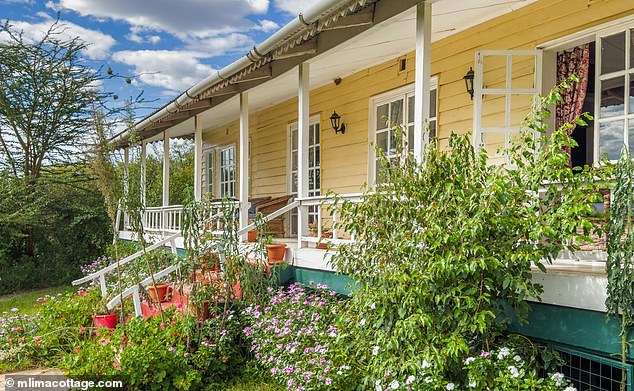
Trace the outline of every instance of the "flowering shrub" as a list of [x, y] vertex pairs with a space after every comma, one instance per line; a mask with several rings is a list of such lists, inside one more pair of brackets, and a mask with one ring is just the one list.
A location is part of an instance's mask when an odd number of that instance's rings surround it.
[[31, 316], [19, 312], [16, 307], [11, 314], [3, 313], [0, 319], [0, 361], [11, 363], [13, 367], [18, 368], [24, 365], [54, 365], [64, 353], [70, 351], [81, 340], [89, 337], [92, 324], [92, 313], [99, 300], [99, 292], [93, 289], [52, 296], [47, 295], [36, 299], [37, 315]]
[[339, 333], [334, 321], [344, 310], [344, 304], [336, 299], [335, 292], [328, 291], [326, 285], [317, 285], [315, 292], [298, 283], [294, 283], [286, 290], [282, 289], [275, 291], [269, 287], [270, 301], [264, 306], [254, 305], [245, 310], [247, 326], [244, 330], [245, 335], [251, 339], [251, 348], [258, 363], [290, 390], [306, 390], [343, 389], [350, 380], [349, 376], [351, 368], [345, 362], [340, 362], [333, 348]]
[[62, 367], [72, 378], [86, 378], [93, 379], [100, 376], [115, 376], [124, 380], [134, 389], [173, 389], [186, 390], [201, 384], [219, 384], [225, 381], [241, 367], [243, 346], [240, 341], [241, 330], [236, 316], [231, 310], [226, 318], [214, 317], [206, 321], [198, 334], [197, 319], [177, 313], [171, 308], [164, 313], [165, 322], [159, 316], [147, 319], [132, 318], [125, 325], [118, 327], [113, 332], [102, 330], [97, 338], [79, 343], [64, 360]]
[[555, 373], [546, 378], [539, 377], [536, 370], [527, 365], [522, 357], [514, 350], [507, 347], [503, 347], [494, 351], [483, 351], [479, 356], [469, 357], [465, 360], [464, 367], [467, 373], [467, 384], [460, 386], [459, 389], [488, 390], [494, 389], [533, 390], [552, 390], [577, 391], [568, 382], [561, 373]]
[[36, 324], [31, 316], [25, 314], [21, 314], [17, 308], [13, 308], [10, 313], [4, 311], [0, 317], [0, 361], [7, 362], [13, 362], [18, 368], [23, 361], [29, 357], [29, 345], [34, 343], [35, 333], [37, 329]]

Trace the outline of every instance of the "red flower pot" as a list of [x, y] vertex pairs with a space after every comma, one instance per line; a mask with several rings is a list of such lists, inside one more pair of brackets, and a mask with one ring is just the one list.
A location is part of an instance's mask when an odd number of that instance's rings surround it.
[[248, 232], [248, 242], [250, 242], [252, 243], [257, 241], [258, 233], [258, 231], [256, 230], [251, 230], [249, 231]]
[[98, 329], [101, 328], [115, 329], [117, 322], [117, 314], [107, 314], [105, 315], [93, 315], [93, 321], [94, 327]]
[[273, 265], [282, 263], [284, 260], [287, 245], [283, 243], [279, 244], [271, 244], [266, 246], [267, 248], [268, 262]]
[[[316, 243], [316, 248], [319, 249], [328, 249], [328, 242], [318, 242], [320, 243]], [[322, 239], [327, 238], [332, 238], [332, 234], [330, 233], [322, 233], [321, 237]], [[316, 235], [317, 234], [313, 235], [316, 236]]]
[[150, 285], [147, 288], [148, 293], [153, 301], [158, 303], [162, 302], [167, 301], [167, 298], [170, 286], [167, 284], [160, 284], [155, 287]]

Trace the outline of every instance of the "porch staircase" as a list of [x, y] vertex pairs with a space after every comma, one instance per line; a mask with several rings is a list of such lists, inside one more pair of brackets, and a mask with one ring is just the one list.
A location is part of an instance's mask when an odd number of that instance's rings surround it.
[[[114, 309], [120, 302], [122, 297], [126, 298], [131, 296], [134, 304], [135, 315], [145, 317], [154, 316], [160, 312], [159, 308], [157, 303], [141, 300], [141, 290], [154, 282], [180, 270], [181, 266], [179, 262], [163, 269], [132, 286], [125, 288], [122, 293], [114, 296], [107, 304], [108, 309]], [[155, 243], [143, 250], [137, 252], [117, 262], [107, 266], [91, 274], [72, 282], [73, 286], [92, 281], [98, 281], [101, 288], [102, 297], [107, 298], [107, 289], [105, 275], [118, 267], [137, 260], [144, 254], [150, 251], [167, 246], [171, 247], [172, 252], [176, 254], [177, 250], [175, 241], [182, 236], [179, 232]], [[174, 290], [172, 296], [166, 301], [159, 304], [163, 308], [175, 307], [180, 311], [188, 311], [188, 290], [186, 284], [182, 291]], [[300, 206], [300, 201], [296, 200], [262, 218], [266, 223]], [[256, 224], [252, 223], [238, 230], [236, 235], [241, 238], [250, 230], [256, 228]], [[203, 223], [203, 227], [208, 223], [218, 219], [222, 216], [221, 212], [209, 218]], [[220, 251], [219, 256], [221, 265], [225, 263], [224, 255]], [[222, 231], [211, 231], [215, 236], [222, 237]], [[269, 275], [271, 269], [268, 265], [265, 272]]]

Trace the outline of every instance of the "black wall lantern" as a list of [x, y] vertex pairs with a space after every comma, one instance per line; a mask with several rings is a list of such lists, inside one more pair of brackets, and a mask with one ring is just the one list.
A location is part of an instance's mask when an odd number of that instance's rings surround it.
[[337, 113], [335, 110], [331, 116], [330, 115], [331, 124], [336, 134], [340, 133], [345, 134], [345, 128], [346, 130], [345, 124], [341, 124], [341, 117]]
[[467, 91], [469, 93], [471, 100], [473, 100], [474, 94], [474, 72], [471, 66], [468, 72], [467, 72], [463, 78], [464, 79]]

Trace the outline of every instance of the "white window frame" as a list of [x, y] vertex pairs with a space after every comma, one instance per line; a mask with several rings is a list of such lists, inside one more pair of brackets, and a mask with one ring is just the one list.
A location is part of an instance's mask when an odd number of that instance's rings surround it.
[[[368, 157], [368, 182], [372, 185], [376, 184], [376, 152], [375, 148], [377, 129], [376, 130], [377, 118], [376, 110], [379, 106], [399, 99], [403, 99], [403, 125], [406, 130], [414, 123], [408, 121], [408, 98], [413, 97], [415, 89], [414, 83], [404, 86], [381, 94], [370, 98], [368, 121], [369, 134], [368, 143], [369, 148]], [[435, 127], [436, 137], [438, 136], [438, 112], [439, 108], [438, 95], [438, 76], [432, 76], [430, 79], [430, 92], [435, 91], [436, 104], [434, 113], [430, 112], [429, 122], [435, 122], [436, 128]]]
[[[310, 161], [306, 169], [306, 174], [307, 178], [311, 170], [315, 171], [319, 170], [320, 174], [319, 188], [315, 189], [308, 189], [308, 196], [319, 196], [321, 193], [322, 178], [321, 173], [321, 154], [322, 150], [321, 145], [322, 138], [321, 131], [321, 125], [320, 114], [310, 116], [309, 121], [309, 128], [316, 125], [319, 125], [319, 143], [311, 145], [307, 144], [305, 153], [309, 154], [310, 147], [311, 148], [319, 147], [319, 165], [315, 167], [310, 167]], [[292, 137], [292, 132], [294, 128], [298, 128], [298, 121], [287, 124], [287, 138], [288, 142], [287, 151], [287, 190], [289, 195], [297, 195], [297, 193], [293, 191], [293, 177], [292, 156], [293, 152]], [[295, 208], [290, 214], [291, 218], [289, 222], [289, 232], [293, 235], [297, 234], [294, 230], [292, 219], [297, 215], [297, 211]], [[311, 214], [316, 220], [317, 212], [315, 207], [309, 207], [309, 222]], [[298, 152], [298, 160], [299, 158], [299, 150]]]
[[[223, 198], [227, 196], [231, 198], [236, 198], [236, 180], [237, 164], [236, 159], [237, 157], [236, 152], [237, 152], [235, 143], [232, 144], [226, 145], [217, 148], [217, 155], [215, 159], [217, 163], [217, 173], [216, 175], [218, 187], [220, 191], [219, 196]], [[222, 157], [222, 153], [233, 149], [233, 164], [228, 167], [233, 167], [233, 171], [234, 177], [233, 182], [231, 179], [223, 181], [222, 176], [223, 162]], [[228, 187], [229, 193], [233, 192], [233, 194], [225, 194], [225, 185], [229, 186]]]
[[[512, 110], [511, 103], [511, 99], [513, 95], [530, 95], [537, 96], [541, 94], [542, 81], [543, 51], [538, 49], [536, 50], [484, 50], [476, 51], [475, 56], [474, 101], [474, 108], [472, 141], [475, 148], [480, 149], [485, 146], [485, 141], [481, 136], [487, 132], [496, 133], [504, 133], [505, 137], [505, 148], [509, 147], [510, 140], [512, 135], [520, 130], [520, 126], [512, 126], [511, 121]], [[487, 88], [482, 86], [483, 82], [483, 57], [489, 56], [502, 56], [506, 57], [506, 64], [505, 87], [501, 88]], [[482, 127], [482, 114], [483, 96], [490, 95], [505, 96], [505, 122], [503, 127]], [[532, 88], [512, 88], [513, 72], [512, 67], [513, 63], [512, 56], [535, 56], [534, 85]], [[507, 157], [504, 161], [508, 162]]]

